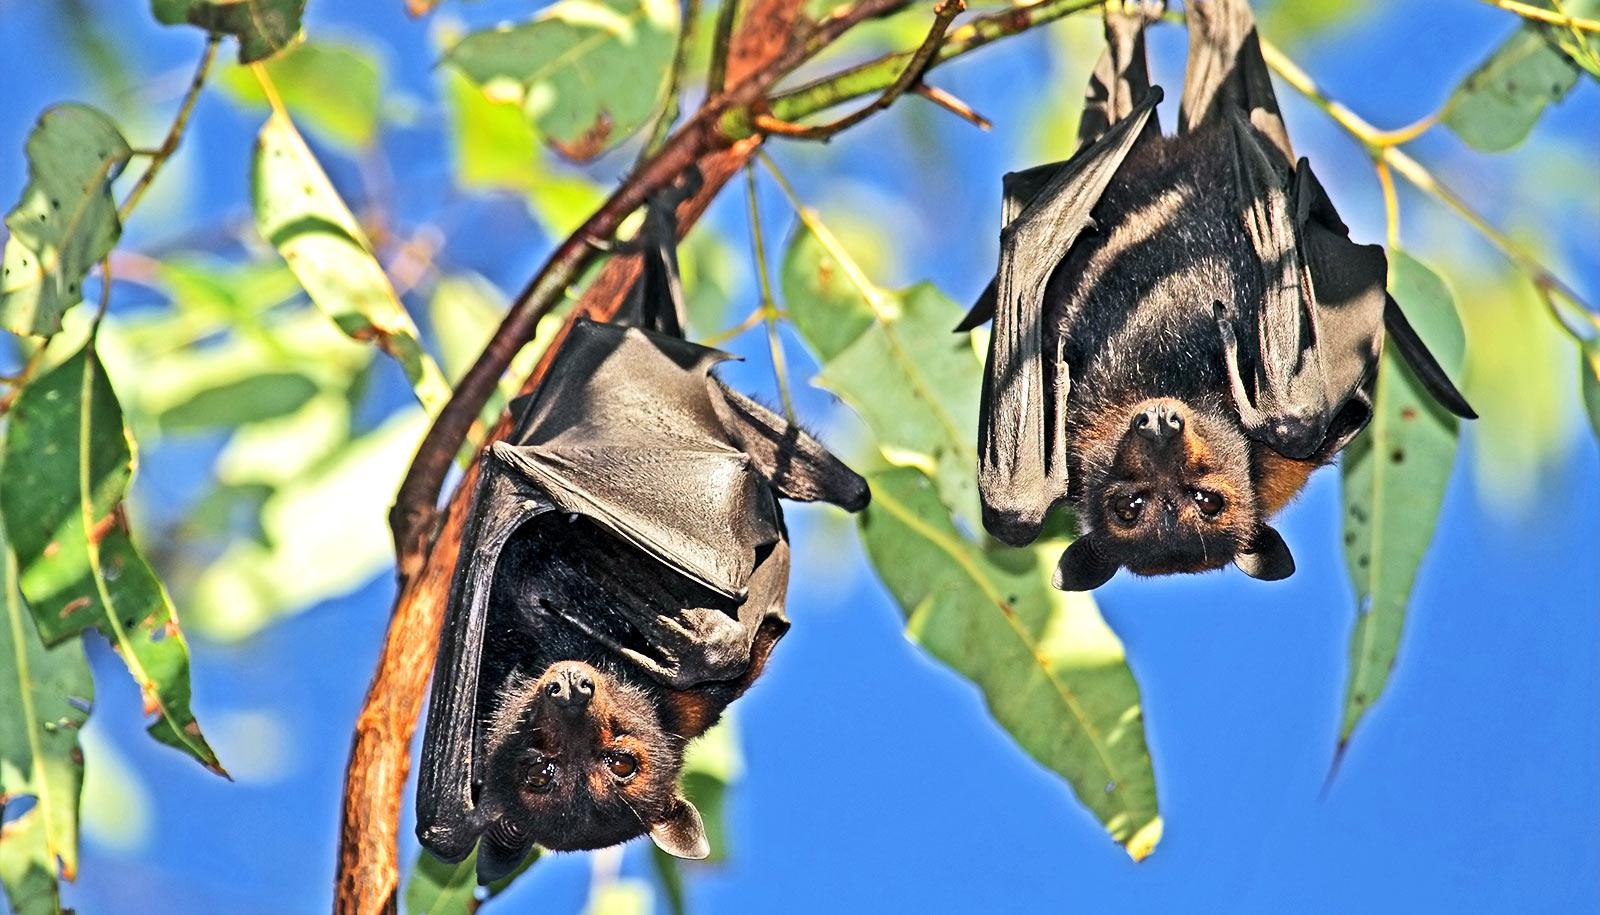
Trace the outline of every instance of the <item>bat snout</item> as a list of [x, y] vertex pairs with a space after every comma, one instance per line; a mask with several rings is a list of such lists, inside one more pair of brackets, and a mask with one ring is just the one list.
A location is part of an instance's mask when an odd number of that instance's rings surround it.
[[559, 664], [547, 672], [543, 689], [551, 701], [564, 711], [577, 712], [587, 707], [595, 692], [595, 679], [587, 666], [579, 663]]
[[1185, 419], [1182, 408], [1174, 402], [1159, 402], [1133, 414], [1129, 428], [1138, 435], [1155, 444], [1164, 444], [1177, 440], [1182, 434], [1185, 423]]

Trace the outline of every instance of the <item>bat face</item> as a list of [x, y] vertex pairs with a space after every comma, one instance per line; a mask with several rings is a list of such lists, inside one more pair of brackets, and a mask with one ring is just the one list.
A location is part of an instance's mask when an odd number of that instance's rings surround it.
[[[1144, 576], [1220, 568], [1233, 560], [1239, 550], [1248, 546], [1261, 518], [1250, 474], [1250, 444], [1235, 423], [1169, 397], [1143, 401], [1122, 415], [1121, 431], [1111, 431], [1086, 449], [1083, 512], [1099, 555]], [[1091, 458], [1096, 450], [1104, 456], [1099, 462]]]
[[479, 801], [490, 814], [480, 851], [479, 874], [488, 881], [514, 868], [534, 844], [557, 851], [607, 847], [649, 832], [692, 832], [685, 846], [683, 836], [668, 836], [688, 851], [704, 840], [697, 812], [676, 793], [685, 740], [669, 732], [649, 691], [581, 660], [556, 662], [535, 680], [519, 678], [507, 683], [486, 733], [487, 770]]

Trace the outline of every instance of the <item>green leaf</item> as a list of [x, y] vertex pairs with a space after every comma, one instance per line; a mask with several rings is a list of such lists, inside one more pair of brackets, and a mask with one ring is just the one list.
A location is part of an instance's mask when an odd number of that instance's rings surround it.
[[584, 909], [584, 915], [648, 915], [652, 910], [652, 896], [649, 885], [640, 880], [628, 878], [615, 878], [604, 881], [595, 887]]
[[82, 300], [83, 280], [93, 265], [107, 255], [122, 232], [110, 185], [132, 153], [114, 123], [105, 115], [85, 105], [67, 104], [46, 109], [30, 133], [26, 146], [30, 178], [16, 207], [4, 219], [10, 231], [0, 269], [0, 323], [13, 333], [48, 336], [60, 330], [62, 313]]
[[0, 884], [4, 885], [12, 910], [23, 915], [59, 911], [57, 874], [73, 880], [77, 871], [78, 813], [84, 758], [77, 739], [93, 697], [93, 683], [80, 644], [73, 642], [46, 649], [17, 590], [17, 567], [2, 527], [0, 530], [0, 597], [6, 608], [6, 619], [0, 623], [0, 761], [0, 808], [31, 799], [33, 807], [6, 822], [0, 846]]
[[490, 99], [472, 83], [453, 71], [442, 71], [443, 93], [451, 123], [450, 137], [457, 182], [464, 190], [509, 191], [524, 194], [531, 213], [554, 236], [563, 237], [578, 227], [606, 198], [605, 188], [581, 175], [570, 173], [547, 161], [532, 127], [517, 105]]
[[152, 0], [152, 13], [159, 22], [169, 25], [187, 23], [209, 31], [228, 34], [239, 38], [239, 63], [246, 64], [268, 58], [302, 39], [302, 20], [307, 0]]
[[294, 372], [263, 372], [197, 391], [186, 400], [162, 412], [158, 418], [163, 431], [176, 432], [235, 426], [293, 414], [308, 402], [321, 390], [315, 381], [303, 374]]
[[1136, 861], [1150, 854], [1161, 835], [1154, 778], [1145, 738], [1137, 685], [1125, 664], [1122, 646], [1087, 594], [1057, 592], [1045, 583], [1064, 544], [1054, 540], [1023, 551], [973, 542], [959, 534], [928, 478], [915, 469], [894, 469], [870, 475], [872, 502], [858, 520], [869, 558], [907, 618], [907, 632], [918, 644], [979, 686], [994, 717], [1031, 757], [1068, 780], [1077, 796]]
[[1581, 361], [1581, 387], [1583, 399], [1591, 426], [1596, 436], [1600, 439], [1600, 340], [1591, 340], [1582, 345], [1580, 353]]
[[166, 590], [130, 539], [122, 503], [133, 473], [134, 457], [120, 407], [91, 341], [83, 349], [24, 388], [13, 408], [4, 449], [6, 472], [0, 478], [0, 509], [20, 568], [19, 587], [31, 606], [45, 644], [56, 645], [92, 626], [101, 629], [123, 660], [142, 692], [146, 714], [156, 716], [148, 730], [157, 740], [184, 751], [218, 773], [223, 773], [190, 710], [188, 649]]
[[[375, 56], [357, 46], [328, 42], [304, 43], [267, 62], [264, 66], [285, 107], [326, 139], [346, 149], [358, 150], [368, 148], [378, 133], [382, 103], [383, 73]], [[266, 110], [268, 103], [255, 76], [244, 66], [226, 68], [219, 76], [219, 84], [240, 103]]]
[[851, 263], [831, 235], [824, 239], [809, 232], [796, 234], [785, 257], [782, 281], [786, 306], [795, 325], [824, 365], [817, 381], [852, 406], [873, 429], [879, 449], [893, 465], [919, 467], [937, 482], [942, 500], [975, 529], [978, 517], [975, 475], [978, 462], [975, 442], [981, 369], [967, 336], [952, 333], [962, 310], [931, 285], [923, 284], [896, 294], [876, 287]]
[[471, 915], [486, 901], [498, 895], [538, 860], [540, 853], [537, 849], [510, 874], [484, 888], [480, 900], [476, 880], [476, 849], [462, 862], [451, 864], [437, 859], [425, 850], [421, 851], [406, 884], [404, 909], [407, 915]]
[[[1395, 662], [1410, 593], [1433, 532], [1457, 448], [1457, 421], [1428, 395], [1391, 345], [1384, 345], [1371, 423], [1344, 451], [1340, 461], [1343, 484], [1345, 554], [1356, 597], [1357, 617], [1350, 645], [1350, 670], [1339, 740], [1341, 753], [1360, 719], [1376, 702]], [[1463, 335], [1449, 291], [1433, 272], [1398, 249], [1390, 254], [1390, 290], [1441, 364], [1452, 371], [1462, 363]]]
[[431, 357], [423, 350], [414, 325], [376, 259], [365, 234], [290, 121], [277, 113], [268, 118], [259, 135], [252, 169], [252, 192], [258, 232], [278, 249], [314, 302], [350, 337], [373, 342], [398, 361], [412, 383], [418, 399], [431, 413], [443, 405], [451, 391]]
[[[1486, 151], [1497, 152], [1510, 149], [1524, 140], [1547, 107], [1561, 100], [1578, 80], [1581, 58], [1585, 66], [1600, 67], [1591, 46], [1578, 47], [1569, 29], [1526, 20], [1521, 27], [1483, 62], [1454, 91], [1441, 112], [1441, 120], [1472, 146]], [[1600, 10], [1600, 0], [1573, 0], [1562, 5], [1572, 15], [1585, 16]], [[1575, 58], [1574, 54], [1582, 49], [1588, 53]]]
[[622, 142], [647, 123], [662, 101], [679, 25], [679, 6], [670, 0], [559, 0], [526, 23], [471, 33], [449, 51], [445, 58], [495, 99], [518, 103], [550, 144], [568, 158], [586, 162]]

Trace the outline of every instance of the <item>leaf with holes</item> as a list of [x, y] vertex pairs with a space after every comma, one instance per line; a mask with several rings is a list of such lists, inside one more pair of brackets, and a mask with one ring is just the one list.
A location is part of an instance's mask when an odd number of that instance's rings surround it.
[[[1340, 462], [1343, 485], [1345, 554], [1356, 597], [1358, 615], [1351, 639], [1350, 668], [1338, 750], [1342, 753], [1356, 725], [1377, 700], [1395, 662], [1410, 593], [1433, 532], [1457, 448], [1457, 421], [1428, 395], [1391, 345], [1386, 344], [1382, 355], [1371, 423], [1344, 451]], [[1461, 363], [1464, 346], [1461, 328], [1450, 292], [1436, 275], [1402, 251], [1390, 255], [1390, 290], [1442, 366], [1453, 372]]]
[[550, 145], [569, 158], [585, 162], [616, 146], [647, 123], [662, 102], [679, 26], [679, 8], [673, 0], [560, 0], [527, 22], [470, 33], [444, 57], [495, 100], [518, 103]]
[[152, 0], [152, 13], [158, 21], [167, 25], [188, 23], [210, 32], [224, 33], [237, 37], [239, 41], [238, 60], [245, 64], [265, 59], [298, 42], [303, 36], [302, 21], [307, 0]]
[[[1473, 147], [1493, 152], [1509, 150], [1525, 139], [1548, 106], [1563, 99], [1579, 78], [1580, 67], [1600, 68], [1592, 42], [1577, 44], [1570, 31], [1556, 25], [1527, 21], [1456, 88], [1441, 111], [1441, 120]], [[1600, 0], [1572, 0], [1562, 6], [1570, 15], [1587, 16], [1600, 11]]]
[[0, 878], [13, 910], [23, 915], [58, 912], [58, 874], [73, 880], [77, 871], [78, 811], [84, 759], [77, 739], [93, 698], [93, 684], [81, 646], [74, 641], [47, 649], [16, 589], [17, 565], [0, 527], [0, 600], [5, 606], [5, 619], [0, 621], [0, 806], [32, 804], [23, 814], [6, 818], [0, 843]]
[[30, 178], [16, 207], [4, 219], [10, 231], [0, 268], [0, 322], [12, 333], [47, 336], [58, 332], [65, 311], [82, 300], [83, 280], [92, 266], [107, 255], [120, 236], [121, 226], [110, 186], [132, 153], [114, 123], [105, 115], [84, 105], [67, 104], [46, 109], [29, 135], [26, 146]]
[[148, 732], [159, 741], [182, 750], [218, 773], [223, 773], [190, 710], [189, 652], [167, 592], [129, 537], [123, 503], [133, 473], [134, 457], [119, 405], [92, 342], [23, 389], [11, 411], [0, 486], [0, 511], [18, 561], [20, 590], [28, 602], [45, 643], [53, 647], [91, 627], [100, 629], [121, 657], [141, 690], [146, 714], [155, 716]]
[[374, 343], [398, 361], [412, 383], [417, 398], [431, 413], [441, 407], [451, 391], [432, 358], [424, 351], [415, 326], [376, 259], [366, 235], [291, 122], [277, 113], [268, 118], [258, 137], [252, 169], [252, 195], [258, 232], [278, 250], [311, 298], [349, 337]]
[[907, 633], [924, 648], [979, 687], [993, 716], [1031, 757], [1067, 780], [1080, 800], [1135, 860], [1153, 851], [1161, 833], [1154, 776], [1145, 738], [1138, 687], [1124, 661], [1123, 646], [1101, 617], [1089, 594], [1057, 592], [1046, 584], [1063, 544], [1052, 540], [1024, 550], [977, 544], [960, 535], [927, 476], [907, 467], [869, 475], [873, 499], [858, 521], [867, 553], [885, 585], [907, 616]]
[[962, 315], [959, 307], [930, 285], [922, 284], [898, 293], [887, 292], [868, 281], [830, 235], [823, 239], [802, 231], [794, 236], [785, 258], [782, 278], [785, 302], [795, 326], [823, 364], [818, 382], [854, 408], [873, 430], [879, 450], [893, 464], [920, 468], [936, 481], [944, 502], [975, 530], [978, 516], [975, 472], [978, 462], [975, 439], [982, 368], [966, 336], [950, 332]]

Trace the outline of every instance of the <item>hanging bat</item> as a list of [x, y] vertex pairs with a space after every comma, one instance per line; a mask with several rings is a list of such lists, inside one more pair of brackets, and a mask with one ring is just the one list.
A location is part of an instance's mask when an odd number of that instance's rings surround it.
[[[452, 585], [436, 665], [417, 794], [418, 836], [425, 848], [446, 861], [462, 861], [475, 847], [481, 884], [510, 873], [536, 844], [552, 850], [598, 849], [646, 834], [668, 854], [704, 858], [709, 850], [700, 815], [678, 786], [685, 744], [703, 733], [754, 682], [789, 625], [784, 610], [790, 551], [778, 498], [828, 501], [855, 512], [869, 500], [866, 483], [807, 434], [718, 380], [711, 370], [726, 355], [653, 330], [579, 321], [532, 400], [517, 404], [520, 420], [512, 437], [486, 450]], [[647, 222], [644, 277], [632, 296], [636, 319], [650, 327], [677, 327], [681, 310], [673, 250]]]
[[1386, 325], [1397, 349], [1433, 397], [1458, 417], [1476, 416], [1385, 291], [1386, 259], [1381, 246], [1355, 244], [1306, 160], [1294, 159], [1245, 0], [1195, 0], [1187, 4], [1189, 53], [1178, 135], [1162, 136], [1155, 110], [1163, 94], [1147, 77], [1143, 30], [1161, 5], [1106, 9], [1106, 48], [1089, 82], [1077, 153], [1068, 160], [1007, 175], [999, 270], [960, 330], [994, 319], [982, 391], [979, 480], [985, 528], [1007, 544], [1022, 545], [1036, 539], [1047, 513], [1060, 502], [1074, 507], [1084, 531], [1061, 558], [1054, 583], [1067, 590], [1093, 590], [1123, 567], [1142, 575], [1204, 571], [1233, 563], [1253, 577], [1271, 580], [1291, 575], [1294, 561], [1284, 540], [1266, 521], [1367, 424]]

